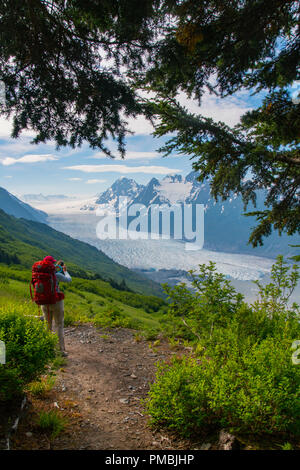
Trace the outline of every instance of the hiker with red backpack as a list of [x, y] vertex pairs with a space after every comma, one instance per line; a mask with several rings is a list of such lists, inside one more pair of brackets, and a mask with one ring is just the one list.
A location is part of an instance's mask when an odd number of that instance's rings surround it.
[[[31, 296], [33, 301], [40, 305], [44, 316], [47, 322], [49, 330], [52, 331], [53, 321], [54, 318], [55, 332], [57, 333], [59, 341], [59, 347], [63, 356], [68, 356], [65, 350], [64, 337], [64, 295], [59, 288], [59, 282], [71, 282], [71, 277], [67, 271], [66, 267], [62, 261], [57, 261], [51, 256], [46, 256], [43, 260], [35, 263], [32, 268], [32, 278], [30, 288]], [[32, 292], [31, 286], [33, 286], [34, 294]]]

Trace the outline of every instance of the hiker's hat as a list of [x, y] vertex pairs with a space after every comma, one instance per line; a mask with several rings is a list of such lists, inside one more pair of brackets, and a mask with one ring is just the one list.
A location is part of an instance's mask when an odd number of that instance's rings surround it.
[[54, 264], [55, 262], [56, 264], [56, 260], [51, 256], [46, 256], [43, 261], [49, 262]]

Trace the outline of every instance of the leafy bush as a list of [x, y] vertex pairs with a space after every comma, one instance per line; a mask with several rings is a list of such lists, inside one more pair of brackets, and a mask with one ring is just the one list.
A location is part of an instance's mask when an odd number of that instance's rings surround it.
[[279, 340], [269, 337], [259, 343], [254, 343], [248, 349], [246, 346], [242, 354], [237, 349], [234, 356], [235, 347], [231, 347], [231, 355], [226, 361], [208, 361], [207, 368], [208, 375], [207, 380], [211, 385], [209, 396], [209, 407], [222, 426], [226, 426], [245, 433], [276, 433], [289, 431], [295, 434], [300, 434], [300, 369], [293, 365], [291, 359], [290, 340]]
[[156, 380], [150, 387], [149, 398], [145, 402], [147, 410], [151, 417], [150, 423], [159, 426], [164, 426], [170, 429], [177, 431], [187, 437], [207, 423], [207, 415], [205, 403], [201, 390], [204, 380], [199, 381], [197, 365], [192, 359], [184, 358], [179, 359], [175, 357], [170, 364], [164, 363], [158, 364], [158, 368], [156, 376]]
[[0, 339], [5, 343], [6, 349], [6, 364], [0, 365], [0, 400], [4, 401], [8, 400], [21, 393], [25, 385], [40, 375], [45, 369], [46, 364], [55, 357], [55, 347], [57, 340], [56, 336], [46, 330], [44, 324], [35, 318], [24, 316], [32, 314], [30, 307], [25, 305], [21, 307], [12, 305], [0, 308]]
[[257, 434], [262, 433], [287, 433], [300, 434], [300, 367], [295, 366], [291, 360], [291, 346], [294, 339], [300, 338], [299, 315], [298, 305], [289, 306], [287, 301], [298, 280], [298, 270], [293, 266], [291, 273], [280, 256], [271, 273], [271, 283], [266, 286], [259, 285], [259, 299], [252, 305], [247, 305], [222, 276], [216, 273], [213, 264], [200, 266], [200, 276], [193, 279], [194, 292], [190, 291], [183, 285], [167, 290], [171, 300], [170, 313], [184, 321], [187, 331], [197, 339], [192, 357], [180, 359], [175, 358], [171, 364], [161, 363], [158, 368], [155, 384], [151, 386], [146, 406], [154, 425], [164, 425], [185, 435], [189, 435], [209, 426], [224, 427], [234, 432]]
[[134, 328], [134, 322], [129, 318], [119, 309], [115, 307], [116, 308], [106, 308], [103, 312], [95, 314], [93, 321], [96, 326], [101, 327], [115, 327], [130, 328]]
[[163, 285], [170, 299], [169, 312], [174, 318], [180, 318], [185, 327], [187, 332], [191, 331], [196, 338], [204, 340], [210, 336], [213, 329], [219, 326], [225, 327], [228, 322], [242, 305], [243, 301], [243, 296], [235, 291], [229, 280], [223, 275], [216, 272], [215, 264], [211, 262], [207, 265], [199, 265], [199, 273], [197, 276], [193, 270], [189, 271], [191, 279], [192, 291], [183, 283], [171, 288], [167, 285]]
[[250, 433], [275, 433], [291, 431], [295, 434], [300, 434], [300, 368], [296, 368], [291, 361], [290, 342], [277, 343], [276, 339], [268, 338], [260, 343], [253, 345], [240, 356], [233, 344], [228, 349], [233, 354], [222, 362], [210, 357], [205, 353], [201, 359], [192, 358], [174, 359], [171, 365], [161, 364], [158, 369], [155, 383], [151, 385], [147, 407], [153, 424], [166, 426], [188, 436], [198, 431], [204, 427], [217, 426], [227, 428], [235, 432]]

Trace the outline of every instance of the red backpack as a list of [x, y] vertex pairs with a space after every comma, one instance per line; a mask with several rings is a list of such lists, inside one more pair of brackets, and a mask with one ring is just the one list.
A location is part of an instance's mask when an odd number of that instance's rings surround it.
[[[56, 270], [55, 266], [53, 264], [46, 261], [39, 261], [34, 263], [32, 267], [32, 278], [30, 284], [30, 290], [31, 298], [37, 305], [41, 305], [54, 304], [59, 300], [59, 295], [56, 291], [56, 278], [55, 274]], [[32, 285], [33, 287], [33, 293], [32, 290]]]

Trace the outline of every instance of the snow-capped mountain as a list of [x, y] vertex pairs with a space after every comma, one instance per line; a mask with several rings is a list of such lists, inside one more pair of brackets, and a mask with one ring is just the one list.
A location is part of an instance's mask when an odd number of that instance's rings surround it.
[[4, 210], [7, 214], [12, 215], [18, 218], [23, 218], [31, 220], [45, 223], [47, 218], [47, 214], [43, 211], [36, 209], [32, 207], [28, 204], [22, 201], [2, 187], [0, 187], [0, 209]]
[[160, 192], [161, 184], [157, 178], [153, 177], [146, 186], [144, 186], [142, 190], [131, 200], [131, 204], [143, 204], [147, 207], [152, 204], [170, 204], [170, 201]]
[[118, 209], [119, 199], [120, 196], [126, 196], [128, 199], [128, 203], [132, 202], [136, 197], [144, 188], [144, 186], [139, 184], [135, 181], [131, 179], [125, 177], [121, 177], [113, 183], [111, 187], [101, 194], [95, 202], [96, 206], [102, 205], [106, 205], [106, 206], [116, 210]]
[[160, 181], [156, 178], [152, 178], [139, 194], [132, 200], [132, 203], [140, 203], [148, 206], [151, 204], [165, 204], [170, 205], [178, 203], [185, 203], [192, 193], [195, 184], [199, 184], [196, 180], [190, 181], [190, 173], [185, 179], [180, 175], [174, 174], [176, 175], [167, 175]]
[[[153, 178], [145, 185], [139, 184], [132, 179], [123, 177], [114, 182], [112, 186], [99, 196], [94, 204], [81, 207], [82, 211], [105, 208], [106, 212], [116, 213], [120, 196], [128, 196], [128, 206], [137, 203], [142, 204], [148, 207], [155, 204], [160, 205], [165, 204], [169, 206], [176, 204], [203, 204], [205, 209], [204, 226], [204, 248], [211, 250], [243, 253], [252, 253], [252, 247], [247, 245], [250, 233], [256, 222], [254, 217], [245, 217], [242, 198], [235, 193], [225, 201], [220, 200], [215, 201], [210, 192], [209, 182], [200, 183], [197, 179], [197, 173], [192, 171], [185, 177], [178, 175], [167, 175], [160, 182], [157, 178]], [[273, 256], [280, 253], [285, 254], [292, 254], [296, 250], [290, 249], [289, 244], [297, 244], [296, 237], [289, 237], [283, 233], [281, 237], [274, 231], [264, 242], [264, 246], [256, 249], [257, 254]], [[257, 203], [256, 210], [264, 209], [264, 194], [261, 190], [257, 195]], [[248, 203], [247, 212], [254, 210], [253, 203]], [[125, 210], [121, 207], [119, 211]]]
[[147, 207], [151, 204], [164, 204], [171, 205], [178, 202], [184, 203], [191, 195], [195, 184], [199, 184], [196, 180], [189, 175], [185, 178], [180, 175], [166, 175], [161, 181], [154, 177], [146, 185], [138, 184], [135, 180], [124, 177], [118, 179], [105, 191], [97, 199], [94, 206], [84, 206], [81, 210], [87, 210], [96, 209], [100, 206], [105, 206], [106, 209], [117, 210], [120, 196], [126, 196], [128, 199], [128, 206], [137, 203], [143, 204]]
[[[184, 178], [180, 175], [167, 175], [160, 181], [154, 177], [145, 185], [139, 184], [132, 179], [122, 177], [115, 181], [108, 189], [98, 196], [90, 203], [86, 204], [80, 208], [83, 211], [87, 210], [89, 211], [94, 210], [100, 207], [104, 207], [114, 212], [118, 209], [119, 196], [127, 196], [128, 206], [135, 204], [142, 204], [148, 207], [152, 204], [156, 204], [160, 205], [165, 204], [169, 206], [180, 203], [189, 204], [203, 204], [207, 213], [212, 212], [218, 216], [222, 214], [233, 215], [233, 211], [242, 214], [244, 211], [242, 199], [234, 193], [231, 198], [224, 201], [220, 201], [216, 202], [210, 193], [210, 187], [209, 182], [200, 183], [197, 179], [197, 173], [192, 171]], [[262, 208], [263, 204], [263, 199], [262, 194], [258, 194], [258, 208]], [[253, 208], [250, 203], [248, 210]]]

